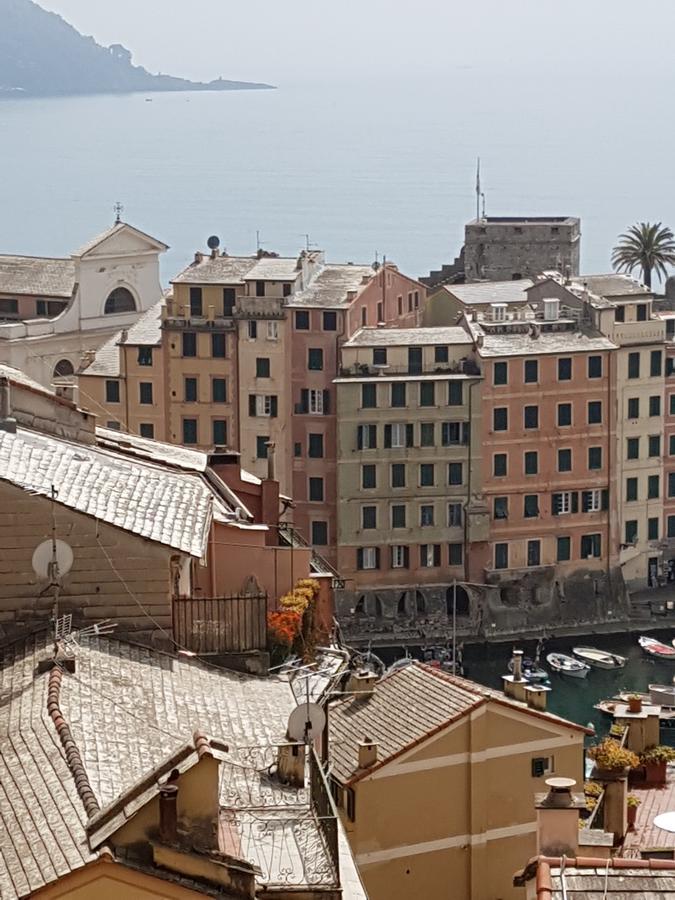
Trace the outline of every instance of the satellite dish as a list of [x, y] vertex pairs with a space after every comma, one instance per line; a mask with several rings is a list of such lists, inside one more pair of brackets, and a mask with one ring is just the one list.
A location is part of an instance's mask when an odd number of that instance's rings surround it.
[[306, 738], [311, 739], [322, 733], [326, 723], [326, 716], [324, 710], [318, 705], [314, 703], [307, 703], [299, 705], [289, 716], [287, 730], [288, 735], [291, 740], [300, 742], [305, 740]]
[[[32, 565], [33, 569], [38, 576], [42, 578], [52, 578], [51, 566], [53, 558], [53, 541], [50, 539], [41, 543], [34, 552], [32, 559]], [[58, 570], [58, 576], [64, 576], [71, 568], [74, 560], [72, 548], [66, 542], [59, 540], [55, 540], [55, 557]]]
[[218, 249], [220, 245], [220, 240], [218, 236], [212, 234], [207, 241], [207, 245], [209, 249], [214, 250]]

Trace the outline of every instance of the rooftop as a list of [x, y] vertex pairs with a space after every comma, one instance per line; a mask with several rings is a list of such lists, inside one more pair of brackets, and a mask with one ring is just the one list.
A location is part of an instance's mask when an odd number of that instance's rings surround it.
[[70, 299], [73, 293], [75, 282], [75, 263], [70, 259], [3, 255], [0, 259], [0, 294], [37, 296]]
[[624, 855], [628, 857], [639, 856], [641, 850], [666, 850], [675, 851], [675, 833], [669, 832], [657, 827], [653, 823], [656, 816], [666, 812], [671, 812], [675, 810], [675, 770], [670, 766], [667, 781], [664, 787], [642, 787], [638, 785], [631, 785], [630, 792], [639, 798], [641, 802], [637, 809], [636, 823], [634, 829], [627, 832], [624, 840], [623, 851]]
[[259, 262], [256, 256], [241, 257], [220, 255], [215, 257], [204, 255], [200, 260], [192, 263], [171, 280], [173, 284], [242, 284], [250, 271]]
[[148, 234], [124, 222], [115, 222], [114, 225], [97, 235], [73, 252], [71, 256], [77, 258], [83, 257], [88, 253], [110, 238], [122, 233], [131, 233], [151, 243], [160, 251], [169, 249], [167, 245]]
[[0, 362], [0, 377], [8, 378], [10, 382], [20, 388], [49, 397], [52, 402], [74, 407], [73, 402], [62, 397], [57, 396], [55, 392], [36, 381], [22, 371]]
[[468, 325], [478, 342], [477, 351], [482, 358], [537, 355], [582, 352], [592, 352], [616, 349], [616, 345], [607, 338], [595, 332], [591, 332], [581, 328], [568, 327], [558, 330], [544, 330], [545, 323], [518, 323], [517, 327], [507, 327], [513, 323], [505, 323], [504, 333], [496, 333], [482, 328], [479, 323], [469, 322]]
[[261, 257], [248, 272], [246, 276], [246, 280], [290, 281], [294, 281], [302, 269], [297, 258], [271, 257]]
[[505, 281], [472, 283], [453, 285], [444, 285], [438, 290], [443, 290], [457, 298], [465, 305], [501, 303], [515, 303], [524, 304], [528, 302], [526, 291], [535, 284], [531, 279], [520, 279]]
[[488, 224], [492, 225], [496, 224], [515, 225], [540, 224], [550, 224], [554, 225], [565, 224], [569, 225], [581, 223], [579, 217], [557, 216], [553, 216], [499, 217], [490, 216], [472, 220], [467, 224], [472, 225]]
[[358, 290], [373, 279], [376, 274], [372, 266], [364, 265], [340, 264], [327, 264], [322, 268], [309, 285], [289, 298], [287, 306], [294, 307], [343, 308], [351, 303], [351, 299], [347, 296], [349, 292]]
[[448, 327], [444, 326], [434, 327], [406, 328], [380, 328], [372, 326], [359, 329], [343, 346], [347, 348], [358, 347], [373, 347], [406, 346], [412, 345], [425, 346], [456, 344], [464, 344], [469, 345], [473, 342], [471, 337], [464, 328], [456, 326]]
[[514, 880], [514, 885], [524, 887], [528, 881], [536, 880], [533, 896], [540, 900], [625, 900], [675, 900], [675, 861], [655, 859], [633, 860], [620, 859], [608, 860], [600, 858], [555, 858], [542, 856], [531, 861], [525, 869], [517, 874]]
[[571, 280], [572, 285], [578, 289], [586, 287], [590, 292], [604, 298], [617, 297], [640, 294], [645, 294], [651, 296], [651, 291], [640, 281], [628, 275], [615, 273], [587, 275], [574, 276]]
[[[139, 346], [161, 346], [161, 318], [163, 300], [157, 302], [138, 318], [136, 322], [127, 329], [127, 336], [124, 345]], [[121, 329], [105, 342], [96, 352], [92, 363], [85, 368], [81, 370], [81, 374], [114, 378], [119, 377], [121, 373], [119, 345], [122, 339]]]

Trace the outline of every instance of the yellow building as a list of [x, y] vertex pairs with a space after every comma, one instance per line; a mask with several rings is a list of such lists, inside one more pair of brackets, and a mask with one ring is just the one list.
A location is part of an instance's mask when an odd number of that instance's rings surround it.
[[543, 702], [542, 690], [525, 689], [533, 706], [423, 664], [414, 663], [387, 675], [374, 685], [369, 677], [352, 679], [353, 694], [329, 706], [330, 768], [334, 795], [371, 900], [409, 900], [413, 898], [454, 898], [465, 900], [507, 900], [521, 896], [512, 885], [513, 872], [536, 852], [536, 820], [532, 795], [544, 789], [544, 779], [554, 775], [583, 780], [583, 739], [587, 729], [533, 707]]

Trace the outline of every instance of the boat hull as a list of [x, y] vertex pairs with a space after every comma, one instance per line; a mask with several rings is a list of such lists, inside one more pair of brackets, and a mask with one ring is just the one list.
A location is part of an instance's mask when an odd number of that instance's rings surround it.
[[637, 640], [643, 651], [655, 659], [670, 661], [675, 661], [675, 647], [664, 644], [654, 639], [642, 636]]
[[586, 678], [590, 669], [587, 663], [562, 655], [551, 654], [547, 657], [547, 661], [553, 670], [559, 674], [574, 678], [581, 679]]
[[594, 648], [587, 648], [579, 647], [572, 650], [574, 656], [586, 664], [596, 668], [610, 670], [624, 667], [626, 662], [625, 658], [617, 655], [595, 650]]

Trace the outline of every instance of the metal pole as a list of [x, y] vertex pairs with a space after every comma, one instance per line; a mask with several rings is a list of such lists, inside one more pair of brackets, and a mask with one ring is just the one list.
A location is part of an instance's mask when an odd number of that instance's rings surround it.
[[452, 621], [452, 642], [453, 664], [453, 674], [457, 674], [457, 670], [458, 668], [457, 663], [456, 632], [456, 578], [453, 578], [453, 598]]

